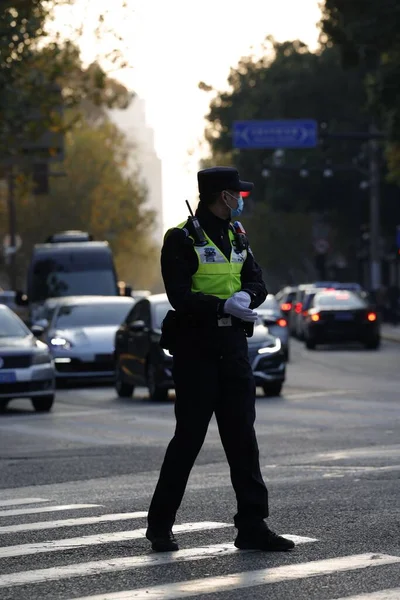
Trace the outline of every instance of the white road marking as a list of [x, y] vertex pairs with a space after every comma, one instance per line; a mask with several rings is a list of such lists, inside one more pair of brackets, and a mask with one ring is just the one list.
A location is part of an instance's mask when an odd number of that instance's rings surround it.
[[400, 563], [400, 556], [393, 556], [382, 554], [361, 554], [336, 558], [251, 571], [246, 571], [224, 576], [211, 577], [130, 590], [120, 592], [81, 597], [74, 600], [174, 600], [198, 595], [249, 588], [274, 583], [295, 580], [372, 567]]
[[284, 393], [284, 397], [288, 399], [302, 399], [313, 398], [336, 395], [335, 396], [347, 395], [357, 393], [357, 390], [325, 390], [327, 391], [304, 392], [289, 394], [291, 393], [285, 394]]
[[14, 506], [28, 504], [47, 502], [49, 502], [49, 500], [48, 499], [38, 498], [23, 498], [19, 499], [13, 499], [0, 501], [0, 507], [7, 506]]
[[[27, 571], [0, 575], [0, 587], [9, 587], [64, 579], [68, 578], [95, 575], [102, 573], [128, 570], [137, 568], [168, 564], [172, 564], [194, 560], [199, 560], [212, 557], [216, 558], [243, 552], [254, 552], [252, 551], [240, 551], [234, 547], [233, 543], [224, 543], [200, 547], [180, 550], [179, 552], [171, 552], [119, 558], [73, 564], [59, 567]], [[318, 541], [313, 538], [286, 535], [285, 537], [292, 539], [298, 544]]]
[[6, 526], [0, 526], [0, 534], [13, 533], [24, 531], [51, 529], [84, 525], [89, 525], [99, 523], [125, 520], [142, 518], [147, 516], [147, 511], [136, 511], [138, 512], [126, 513], [116, 513], [97, 516], [75, 518], [63, 520], [47, 521]]
[[21, 515], [43, 513], [63, 511], [70, 510], [75, 510], [89, 508], [97, 507], [102, 506], [97, 504], [73, 504], [69, 505], [50, 506], [30, 508], [5, 510], [0, 511], [0, 517], [13, 516], [17, 516]]
[[[40, 543], [33, 543], [0, 548], [0, 558], [22, 556], [50, 552], [76, 548], [87, 546], [100, 545], [106, 543], [112, 543], [137, 539], [143, 539], [145, 536], [146, 528], [101, 534], [56, 540], [48, 541]], [[200, 522], [196, 523], [188, 523], [174, 526], [174, 532], [179, 533], [185, 533], [223, 528], [232, 526], [231, 524], [218, 522]]]
[[317, 454], [316, 457], [320, 460], [329, 461], [342, 460], [350, 458], [373, 457], [381, 457], [383, 458], [396, 457], [400, 456], [400, 444], [393, 444], [395, 445], [377, 446], [373, 446], [357, 448], [344, 449], [332, 452], [328, 452]]
[[391, 589], [388, 589], [370, 593], [363, 594], [355, 596], [339, 598], [335, 600], [399, 600], [400, 596], [400, 588], [395, 588]]

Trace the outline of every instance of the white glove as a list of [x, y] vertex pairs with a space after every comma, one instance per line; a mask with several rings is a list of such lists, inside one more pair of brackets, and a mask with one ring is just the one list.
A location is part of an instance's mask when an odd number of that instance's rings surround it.
[[251, 301], [250, 295], [247, 292], [241, 291], [234, 294], [228, 299], [226, 301], [224, 307], [224, 312], [231, 315], [244, 321], [251, 322], [256, 322], [258, 316], [256, 312], [249, 308]]

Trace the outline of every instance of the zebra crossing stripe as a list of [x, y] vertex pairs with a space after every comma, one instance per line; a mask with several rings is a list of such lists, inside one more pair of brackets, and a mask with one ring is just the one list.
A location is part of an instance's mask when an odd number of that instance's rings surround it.
[[[115, 532], [55, 540], [38, 543], [33, 543], [11, 546], [6, 546], [0, 549], [0, 558], [23, 556], [51, 552], [88, 546], [98, 545], [144, 538], [146, 528]], [[179, 533], [189, 533], [198, 531], [232, 527], [232, 524], [217, 522], [200, 522], [196, 523], [187, 523], [174, 526], [174, 532]]]
[[73, 600], [173, 600], [225, 591], [229, 591], [294, 580], [304, 579], [310, 577], [328, 575], [332, 573], [343, 572], [391, 564], [400, 563], [400, 557], [381, 554], [362, 554], [289, 565], [252, 571], [246, 571], [223, 576], [209, 577], [150, 587], [76, 598]]
[[[178, 552], [171, 552], [141, 556], [133, 556], [80, 563], [57, 567], [0, 575], [0, 587], [9, 587], [64, 579], [68, 578], [95, 575], [102, 573], [129, 570], [142, 567], [149, 567], [204, 559], [212, 557], [218, 558], [249, 551], [238, 551], [232, 543], [223, 543], [207, 546], [187, 549], [183, 549]], [[297, 544], [301, 544], [318, 541], [316, 539], [297, 536], [284, 536], [291, 537]]]
[[25, 531], [30, 531], [68, 527], [84, 525], [88, 525], [106, 522], [143, 518], [147, 516], [147, 511], [136, 511], [138, 512], [126, 513], [117, 513], [88, 517], [84, 517], [52, 521], [44, 521], [33, 523], [29, 523], [6, 526], [0, 526], [0, 534], [15, 533]]
[[51, 506], [41, 507], [27, 508], [6, 510], [0, 511], [0, 517], [13, 516], [18, 516], [22, 515], [44, 513], [61, 511], [74, 510], [89, 508], [97, 507], [102, 506], [97, 504], [72, 504], [70, 505]]
[[48, 499], [38, 498], [23, 498], [21, 499], [0, 500], [0, 507], [9, 506], [14, 506], [28, 504], [47, 502], [49, 502], [49, 500]]
[[400, 588], [395, 588], [391, 589], [388, 589], [370, 593], [363, 594], [355, 596], [336, 599], [337, 600], [399, 600], [400, 596]]

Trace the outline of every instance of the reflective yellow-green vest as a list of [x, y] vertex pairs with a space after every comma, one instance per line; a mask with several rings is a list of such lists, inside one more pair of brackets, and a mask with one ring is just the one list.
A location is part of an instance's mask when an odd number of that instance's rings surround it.
[[[201, 292], [205, 294], [217, 296], [221, 299], [226, 299], [236, 292], [241, 291], [241, 273], [243, 264], [247, 256], [247, 250], [236, 252], [234, 245], [234, 233], [229, 228], [229, 236], [231, 244], [231, 251], [230, 260], [228, 260], [221, 250], [214, 244], [204, 231], [203, 232], [208, 243], [204, 246], [193, 246], [198, 258], [198, 268], [192, 277], [192, 284], [191, 291], [195, 293]], [[183, 229], [187, 221], [177, 226]]]

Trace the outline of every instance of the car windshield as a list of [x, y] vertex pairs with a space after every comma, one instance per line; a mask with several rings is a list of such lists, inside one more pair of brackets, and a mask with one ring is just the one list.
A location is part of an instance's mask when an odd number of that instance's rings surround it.
[[359, 296], [351, 292], [339, 292], [335, 293], [330, 293], [322, 294], [320, 293], [315, 296], [315, 305], [320, 308], [345, 309], [357, 309], [366, 308], [367, 306], [366, 302]]
[[154, 305], [154, 329], [156, 329], [161, 330], [162, 322], [164, 319], [166, 315], [169, 310], [172, 310], [172, 307], [169, 302], [161, 302], [163, 303], [158, 303]]
[[264, 302], [258, 307], [260, 310], [277, 311], [279, 312], [279, 306], [275, 297], [273, 296], [268, 296]]
[[117, 287], [114, 272], [110, 260], [106, 257], [92, 255], [88, 252], [84, 252], [81, 256], [77, 256], [66, 254], [51, 258], [40, 259], [35, 262], [31, 278], [31, 287], [29, 295], [32, 302], [42, 301], [52, 297], [60, 297], [76, 295], [117, 295]]
[[132, 305], [130, 302], [112, 303], [104, 303], [98, 304], [94, 303], [71, 305], [62, 306], [60, 309], [56, 318], [55, 327], [59, 329], [98, 326], [119, 326], [124, 320], [128, 313], [131, 309], [134, 302], [132, 298]]
[[19, 319], [18, 317], [8, 310], [2, 309], [0, 312], [0, 338], [17, 337], [24, 337], [29, 335], [29, 331]]

